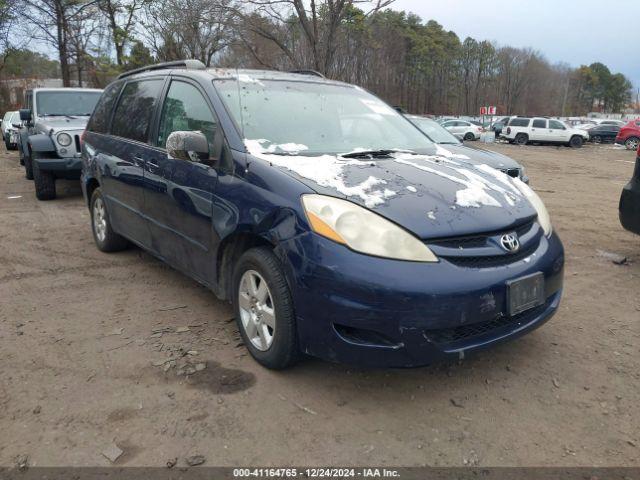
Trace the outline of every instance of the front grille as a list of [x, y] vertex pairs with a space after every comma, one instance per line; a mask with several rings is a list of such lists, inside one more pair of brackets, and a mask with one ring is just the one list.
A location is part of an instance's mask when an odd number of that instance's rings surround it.
[[74, 139], [76, 151], [77, 153], [81, 153], [81, 149], [80, 136], [75, 134]]
[[432, 342], [441, 345], [452, 344], [463, 341], [481, 337], [496, 331], [510, 327], [514, 327], [527, 322], [541, 314], [547, 307], [547, 305], [541, 305], [532, 309], [512, 317], [501, 315], [491, 320], [486, 321], [473, 324], [463, 325], [451, 328], [430, 330], [424, 330], [424, 336]]
[[429, 244], [449, 248], [461, 249], [470, 248], [481, 248], [487, 246], [487, 242], [489, 238], [502, 235], [502, 234], [514, 232], [521, 238], [531, 230], [534, 224], [534, 221], [529, 221], [511, 230], [506, 230], [503, 232], [478, 235], [463, 236], [430, 241]]
[[468, 268], [487, 268], [503, 266], [522, 260], [534, 253], [537, 248], [538, 244], [534, 244], [529, 247], [521, 250], [513, 254], [506, 253], [502, 255], [476, 256], [442, 256], [445, 260], [457, 266]]

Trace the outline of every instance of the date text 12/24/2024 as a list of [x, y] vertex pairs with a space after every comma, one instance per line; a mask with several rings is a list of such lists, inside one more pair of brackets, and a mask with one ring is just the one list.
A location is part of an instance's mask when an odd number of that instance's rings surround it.
[[318, 467], [314, 468], [245, 468], [233, 469], [233, 478], [339, 478], [399, 478], [400, 474], [397, 470], [384, 468], [325, 468]]

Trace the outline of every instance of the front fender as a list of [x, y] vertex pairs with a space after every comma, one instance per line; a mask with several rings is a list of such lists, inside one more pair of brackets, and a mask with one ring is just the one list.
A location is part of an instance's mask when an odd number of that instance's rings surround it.
[[29, 143], [31, 147], [31, 152], [49, 152], [56, 153], [56, 149], [54, 144], [52, 140], [48, 135], [42, 134], [37, 134], [29, 137]]

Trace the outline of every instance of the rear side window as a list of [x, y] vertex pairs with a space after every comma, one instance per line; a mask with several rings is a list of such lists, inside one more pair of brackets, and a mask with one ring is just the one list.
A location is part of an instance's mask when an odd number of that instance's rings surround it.
[[529, 125], [530, 119], [528, 118], [514, 118], [509, 122], [509, 126], [518, 127], [526, 127]]
[[164, 80], [160, 79], [152, 79], [150, 80], [134, 81], [127, 83], [123, 90], [114, 114], [111, 132], [114, 135], [146, 143], [148, 140], [150, 125], [153, 115]]
[[542, 119], [535, 119], [533, 122], [533, 128], [546, 128], [546, 120]]
[[552, 129], [561, 130], [565, 130], [565, 126], [560, 122], [555, 120], [549, 120], [549, 128]]
[[87, 126], [87, 130], [99, 133], [108, 133], [108, 126], [112, 110], [119, 93], [123, 85], [123, 82], [114, 82], [105, 89], [96, 106]]

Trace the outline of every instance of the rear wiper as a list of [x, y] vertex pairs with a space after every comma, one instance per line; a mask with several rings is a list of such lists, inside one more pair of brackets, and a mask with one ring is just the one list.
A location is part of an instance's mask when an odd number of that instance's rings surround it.
[[365, 150], [347, 153], [339, 156], [346, 158], [352, 158], [385, 157], [389, 157], [393, 153], [398, 153], [417, 154], [409, 150], [391, 149], [380, 149], [378, 150]]

